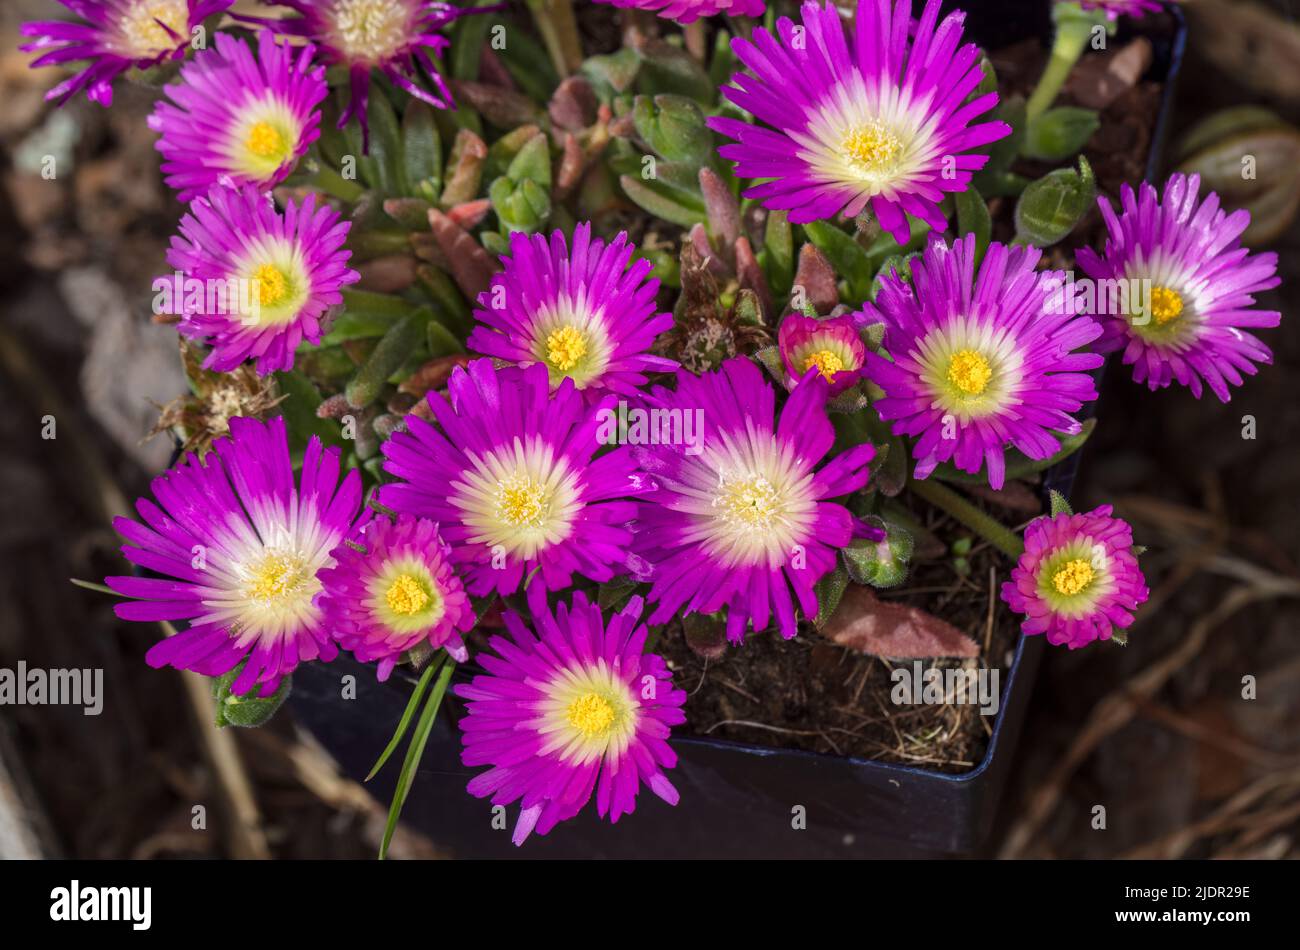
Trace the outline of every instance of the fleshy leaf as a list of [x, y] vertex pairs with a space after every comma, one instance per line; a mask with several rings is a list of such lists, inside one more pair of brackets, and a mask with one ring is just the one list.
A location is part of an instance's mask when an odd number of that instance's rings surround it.
[[1063, 106], [1050, 109], [1030, 121], [1022, 151], [1028, 157], [1045, 161], [1061, 161], [1078, 154], [1100, 125], [1098, 114], [1094, 110], [1069, 106]]
[[979, 655], [979, 648], [975, 641], [950, 624], [918, 608], [879, 600], [868, 587], [851, 586], [845, 593], [835, 614], [823, 630], [824, 635], [839, 645], [879, 657], [897, 659], [923, 659], [939, 657], [971, 658]]
[[834, 570], [822, 577], [814, 587], [818, 603], [818, 613], [813, 622], [818, 629], [822, 629], [830, 620], [838, 607], [849, 584], [849, 574], [842, 565], [837, 564]]
[[1018, 242], [1032, 244], [1038, 247], [1047, 247], [1057, 243], [1070, 234], [1094, 204], [1096, 196], [1096, 183], [1091, 167], [1084, 156], [1079, 156], [1079, 169], [1057, 169], [1027, 186], [1015, 208], [1015, 222]]
[[243, 661], [227, 673], [211, 681], [212, 693], [216, 702], [215, 721], [216, 726], [258, 727], [269, 721], [287, 698], [291, 688], [291, 677], [284, 677], [275, 691], [267, 696], [261, 695], [261, 686], [255, 686], [242, 696], [231, 693], [231, 687], [243, 669], [247, 661]]

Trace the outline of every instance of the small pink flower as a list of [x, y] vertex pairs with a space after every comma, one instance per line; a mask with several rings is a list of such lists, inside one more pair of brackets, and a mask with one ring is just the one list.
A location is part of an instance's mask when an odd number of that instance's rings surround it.
[[865, 349], [856, 322], [849, 316], [821, 319], [792, 314], [784, 319], [780, 326], [778, 338], [779, 351], [789, 376], [787, 386], [791, 388], [798, 380], [815, 367], [829, 385], [829, 394], [834, 396], [856, 384], [861, 377], [865, 361]]
[[1025, 616], [1021, 631], [1028, 635], [1045, 634], [1050, 643], [1075, 649], [1097, 640], [1110, 640], [1115, 627], [1126, 628], [1134, 621], [1133, 611], [1150, 596], [1133, 547], [1132, 528], [1124, 521], [1111, 516], [1112, 507], [1103, 506], [1083, 514], [1062, 513], [1035, 519], [1024, 531], [1025, 548], [1008, 582], [1003, 584], [1001, 596], [1012, 610]]

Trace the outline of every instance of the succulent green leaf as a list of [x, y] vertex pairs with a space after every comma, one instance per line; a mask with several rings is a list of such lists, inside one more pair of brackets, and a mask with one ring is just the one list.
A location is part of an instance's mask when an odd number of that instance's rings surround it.
[[1058, 169], [1031, 183], [1020, 197], [1015, 210], [1017, 241], [1040, 247], [1048, 247], [1062, 240], [1071, 233], [1094, 203], [1096, 196], [1096, 183], [1090, 164], [1080, 155], [1078, 170]]
[[850, 579], [849, 573], [842, 564], [837, 563], [836, 567], [817, 582], [815, 589], [818, 606], [818, 614], [812, 621], [819, 630], [827, 623], [839, 604]]
[[977, 189], [972, 186], [962, 192], [956, 193], [954, 197], [957, 215], [958, 235], [963, 236], [974, 233], [976, 240], [975, 262], [977, 267], [982, 258], [990, 241], [992, 225], [990, 214], [987, 206]]
[[631, 88], [637, 76], [641, 63], [641, 58], [635, 50], [629, 47], [625, 47], [614, 53], [589, 57], [581, 66], [581, 72], [591, 79], [599, 90], [608, 94], [625, 92]]
[[[705, 221], [706, 214], [702, 199], [692, 202], [683, 192], [668, 185], [662, 180], [656, 179], [645, 180], [629, 175], [621, 175], [619, 181], [626, 196], [644, 210], [671, 223], [687, 228]], [[667, 163], [660, 163], [660, 169]]]
[[284, 677], [275, 691], [269, 695], [262, 695], [262, 686], [255, 686], [242, 696], [231, 693], [231, 687], [248, 661], [244, 661], [230, 671], [210, 682], [215, 703], [215, 726], [258, 727], [269, 721], [287, 698], [291, 688], [291, 677]]
[[382, 338], [345, 389], [345, 395], [350, 405], [358, 409], [364, 408], [376, 400], [389, 376], [398, 370], [423, 340], [424, 327], [428, 314], [417, 313], [399, 319]]
[[644, 95], [636, 96], [633, 107], [633, 118], [638, 135], [656, 152], [666, 160], [698, 166], [708, 160], [712, 152], [712, 136], [705, 124], [704, 115], [695, 101], [684, 96], [664, 94], [652, 97]]
[[274, 373], [278, 391], [284, 398], [276, 407], [275, 412], [284, 418], [291, 448], [296, 452], [304, 449], [310, 437], [317, 436], [325, 446], [341, 446], [343, 442], [340, 426], [335, 421], [317, 418], [316, 410], [322, 401], [321, 395], [315, 384], [299, 369]]
[[1100, 126], [1099, 114], [1094, 110], [1079, 107], [1063, 106], [1050, 109], [1030, 121], [1021, 152], [1028, 157], [1045, 161], [1062, 161], [1077, 154]]
[[[402, 120], [402, 155], [406, 180], [411, 194], [432, 203], [437, 202], [442, 182], [442, 146], [432, 107], [414, 97], [407, 103]], [[469, 17], [459, 22], [480, 19], [482, 17]]]
[[762, 262], [764, 274], [773, 293], [779, 296], [785, 296], [791, 289], [794, 273], [794, 251], [791, 225], [788, 220], [788, 212], [781, 210], [768, 211], [765, 225]]

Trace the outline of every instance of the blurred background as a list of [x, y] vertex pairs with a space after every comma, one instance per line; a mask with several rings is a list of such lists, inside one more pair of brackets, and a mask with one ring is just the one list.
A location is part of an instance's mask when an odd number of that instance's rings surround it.
[[[104, 596], [72, 587], [68, 577], [100, 578], [119, 569], [111, 522], [168, 462], [167, 438], [144, 439], [165, 404], [184, 390], [174, 332], [150, 322], [150, 282], [167, 271], [163, 252], [181, 210], [162, 183], [146, 117], [154, 98], [147, 89], [120, 84], [112, 111], [78, 100], [57, 111], [42, 100], [58, 73], [28, 70], [30, 55], [17, 52], [19, 23], [57, 14], [53, 0], [4, 0], [0, 19], [0, 446], [0, 667], [103, 667], [109, 702], [96, 718], [76, 707], [0, 707], [0, 856], [371, 858], [382, 834], [385, 812], [284, 714], [260, 730], [213, 730], [203, 683], [143, 665], [154, 630], [116, 621]], [[1247, 383], [1226, 406], [1176, 388], [1152, 395], [1113, 366], [1099, 408], [1100, 426], [1083, 457], [1075, 508], [1110, 502], [1134, 527], [1153, 592], [1124, 648], [1049, 651], [1038, 677], [1017, 762], [987, 854], [1014, 857], [1294, 857], [1300, 854], [1300, 500], [1300, 224], [1300, 137], [1275, 130], [1210, 137], [1226, 154], [1259, 153], [1259, 178], [1233, 189], [1258, 220], [1252, 247], [1277, 251], [1283, 286], [1259, 305], [1284, 312], [1282, 328], [1262, 334], [1277, 364]], [[1176, 163], [1181, 135], [1219, 109], [1245, 104], [1266, 107], [1290, 125], [1300, 124], [1300, 22], [1286, 0], [1188, 0], [1190, 39], [1166, 158]], [[437, 843], [403, 829], [390, 849], [393, 856], [440, 856]], [[205, 833], [191, 828], [195, 802], [220, 810]], [[1186, 159], [1219, 168], [1217, 154], [1199, 147]], [[39, 174], [46, 154], [58, 160], [54, 181]], [[41, 418], [54, 416], [57, 438], [43, 440]], [[1107, 806], [1106, 828], [1093, 828], [1094, 806]], [[1245, 677], [1253, 677], [1254, 699], [1242, 698]]]

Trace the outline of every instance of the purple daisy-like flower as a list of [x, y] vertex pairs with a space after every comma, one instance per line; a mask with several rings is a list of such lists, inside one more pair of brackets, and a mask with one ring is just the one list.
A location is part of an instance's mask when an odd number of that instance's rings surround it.
[[1034, 270], [1042, 253], [1034, 247], [1009, 248], [994, 241], [976, 271], [974, 234], [948, 245], [936, 236], [911, 267], [911, 284], [892, 274], [885, 278], [874, 304], [863, 305], [867, 322], [885, 321], [884, 347], [890, 358], [868, 352], [866, 375], [885, 393], [873, 405], [895, 434], [914, 437], [915, 478], [925, 478], [944, 460], [973, 475], [986, 465], [990, 486], [1001, 489], [1005, 476], [1005, 448], [1013, 446], [1032, 459], [1045, 459], [1061, 448], [1056, 434], [1076, 434], [1082, 427], [1073, 414], [1097, 395], [1093, 379], [1085, 372], [1103, 365], [1100, 354], [1075, 351], [1099, 337], [1101, 326], [1063, 304], [1061, 275]]
[[626, 564], [636, 503], [626, 499], [639, 490], [640, 480], [626, 446], [593, 457], [604, 445], [598, 433], [614, 397], [591, 407], [568, 379], [552, 393], [544, 366], [494, 368], [491, 360], [480, 359], [454, 371], [448, 385], [449, 401], [432, 392], [427, 399], [436, 424], [407, 415], [408, 431], [395, 433], [383, 446], [387, 471], [401, 480], [383, 487], [382, 500], [390, 509], [436, 520], [457, 564], [463, 565], [468, 589], [475, 595], [515, 593], [529, 577], [529, 586], [558, 591], [569, 586], [575, 573], [600, 582], [610, 580]]
[[168, 253], [168, 262], [181, 274], [207, 288], [223, 287], [223, 299], [206, 293], [181, 301], [179, 332], [213, 347], [203, 366], [227, 373], [248, 358], [254, 358], [259, 375], [293, 367], [296, 346], [303, 340], [319, 343], [328, 309], [342, 303], [341, 287], [359, 280], [359, 274], [346, 266], [352, 252], [342, 248], [350, 225], [329, 207], [317, 207], [315, 195], [308, 195], [300, 205], [290, 201], [281, 215], [268, 197], [249, 185], [238, 189], [218, 186], [191, 204]]
[[858, 382], [865, 364], [865, 348], [856, 322], [849, 316], [822, 319], [792, 314], [784, 318], [778, 331], [778, 349], [789, 376], [788, 387], [815, 366], [828, 384], [831, 395], [838, 395]]
[[207, 17], [226, 10], [235, 0], [59, 0], [85, 22], [43, 21], [22, 24], [21, 35], [36, 38], [19, 49], [43, 53], [31, 63], [32, 67], [87, 61], [88, 66], [47, 92], [46, 99], [57, 99], [60, 105], [84, 89], [88, 98], [106, 107], [112, 104], [112, 84], [121, 74], [133, 68], [147, 69], [163, 62], [183, 58], [192, 41], [192, 32]]
[[1037, 518], [1025, 528], [1025, 548], [1009, 580], [1002, 585], [1001, 596], [1013, 611], [1026, 616], [1021, 629], [1027, 635], [1046, 634], [1049, 643], [1077, 648], [1097, 640], [1109, 640], [1115, 627], [1127, 628], [1134, 619], [1133, 611], [1150, 595], [1133, 549], [1132, 528], [1122, 520], [1111, 516], [1112, 507], [1103, 506], [1084, 514], [1063, 513]]
[[837, 8], [828, 0], [822, 8], [810, 1], [802, 6], [802, 27], [783, 17], [777, 22], [780, 42], [765, 30], [755, 30], [752, 40], [732, 39], [732, 50], [752, 74], [737, 73], [723, 95], [771, 128], [765, 128], [725, 116], [709, 118], [710, 127], [736, 141], [718, 149], [742, 177], [769, 179], [744, 192], [772, 209], [790, 209], [790, 221], [800, 223], [844, 215], [857, 215], [869, 206], [883, 228], [903, 244], [909, 237], [908, 213], [941, 230], [947, 223], [938, 205], [945, 193], [965, 191], [973, 173], [986, 165], [988, 156], [970, 152], [1011, 133], [1005, 122], [970, 123], [997, 103], [996, 92], [966, 100], [983, 79], [975, 44], [960, 45], [963, 14], [955, 12], [938, 22], [940, 0], [928, 0], [913, 33], [910, 0], [891, 9], [888, 0], [859, 0], [853, 42], [847, 41]]
[[717, 15], [761, 17], [766, 9], [765, 0], [595, 0], [600, 3], [606, 3], [622, 9], [640, 9], [652, 11], [661, 17], [674, 20], [681, 24], [689, 24], [700, 18]]
[[230, 437], [217, 440], [204, 462], [193, 454], [151, 484], [156, 503], [141, 497], [135, 505], [143, 523], [119, 516], [113, 526], [128, 543], [120, 550], [129, 561], [164, 577], [113, 576], [104, 580], [110, 588], [135, 600], [114, 606], [118, 618], [135, 621], [189, 620], [188, 628], [152, 647], [145, 658], [151, 666], [193, 670], [208, 676], [221, 676], [248, 659], [231, 690], [242, 694], [258, 683], [268, 696], [301, 660], [331, 659], [338, 653], [315, 597], [322, 587], [317, 572], [335, 563], [331, 553], [354, 527], [363, 494], [359, 472], [349, 472], [340, 483], [340, 451], [334, 447], [325, 451], [314, 436], [305, 450], [299, 486], [295, 485], [283, 417], [264, 422], [239, 416], [230, 421]]
[[148, 120], [149, 127], [161, 136], [155, 146], [164, 158], [162, 168], [168, 185], [178, 191], [180, 200], [188, 202], [225, 178], [237, 185], [248, 184], [266, 190], [284, 180], [320, 133], [319, 105], [328, 94], [324, 66], [312, 67], [313, 46], [295, 48], [279, 43], [269, 31], [258, 34], [256, 58], [247, 44], [221, 32], [214, 36], [215, 47], [201, 52], [181, 70], [181, 81], [164, 88], [170, 102], [160, 101]]
[[[341, 129], [354, 117], [359, 120], [368, 149], [367, 108], [371, 69], [379, 69], [390, 81], [415, 97], [443, 110], [452, 107], [451, 95], [433, 59], [450, 46], [449, 40], [438, 32], [463, 14], [488, 12], [489, 7], [465, 11], [447, 3], [430, 0], [267, 0], [269, 5], [290, 8], [300, 16], [279, 19], [238, 16], [243, 21], [255, 23], [281, 34], [305, 37], [320, 48], [327, 62], [344, 66], [349, 73], [350, 101], [337, 123]], [[433, 88], [432, 92], [420, 83], [421, 72]]]
[[[1108, 286], [1147, 288], [1150, 293], [1128, 294], [1130, 312], [1098, 313], [1104, 331], [1095, 348], [1103, 352], [1123, 349], [1123, 363], [1134, 365], [1134, 380], [1154, 391], [1177, 381], [1199, 398], [1205, 384], [1224, 403], [1230, 399], [1229, 386], [1237, 386], [1257, 371], [1256, 363], [1272, 363], [1271, 350], [1247, 330], [1279, 325], [1280, 312], [1253, 309], [1255, 294], [1278, 286], [1276, 253], [1251, 254], [1239, 241], [1251, 218], [1247, 210], [1225, 213], [1213, 191], [1199, 201], [1200, 176], [1173, 174], [1166, 183], [1162, 202], [1153, 186], [1145, 182], [1137, 195], [1126, 183], [1121, 190], [1121, 213], [1117, 216], [1106, 198], [1098, 198], [1109, 236], [1102, 256], [1089, 248], [1080, 248], [1077, 257], [1081, 269], [1097, 282], [1116, 282]], [[1133, 306], [1132, 297], [1149, 298], [1149, 303]]]
[[[1105, 12], [1111, 20], [1122, 16], [1141, 17], [1148, 13], [1159, 12], [1163, 9], [1163, 4], [1154, 0], [1077, 0], [1083, 10], [1100, 10]], [[1059, 3], [1067, 0], [1058, 0]]]
[[502, 258], [504, 269], [493, 277], [491, 288], [480, 294], [474, 316], [480, 323], [467, 338], [470, 350], [523, 366], [541, 363], [547, 368], [552, 389], [567, 377], [577, 389], [594, 393], [606, 390], [632, 396], [647, 380], [647, 372], [672, 372], [677, 362], [648, 354], [657, 335], [674, 326], [672, 314], [655, 311], [659, 280], [648, 277], [653, 267], [647, 260], [631, 261], [635, 248], [621, 232], [611, 244], [591, 237], [591, 224], [583, 222], [574, 229], [572, 252], [568, 250], [563, 232], [556, 230], [550, 237], [513, 233], [510, 240], [510, 254]]
[[675, 806], [679, 795], [663, 771], [674, 766], [677, 758], [667, 741], [672, 726], [684, 722], [685, 691], [673, 688], [671, 671], [659, 655], [643, 653], [648, 628], [639, 622], [643, 599], [635, 596], [605, 624], [599, 607], [578, 591], [569, 610], [562, 602], [553, 615], [543, 598], [529, 597], [536, 637], [514, 611], [502, 613], [510, 639], [496, 635], [489, 642], [496, 654], [478, 657], [487, 673], [453, 689], [466, 703], [468, 714], [459, 722], [463, 744], [462, 762], [467, 766], [492, 766], [469, 782], [468, 791], [502, 806], [520, 800], [521, 812], [512, 836], [518, 846], [533, 832], [544, 836], [559, 822], [576, 816], [595, 794], [598, 814], [614, 822], [633, 811], [641, 785]]
[[469, 657], [460, 634], [472, 628], [477, 618], [460, 580], [452, 568], [450, 550], [442, 540], [435, 522], [401, 514], [395, 521], [380, 517], [370, 521], [357, 538], [333, 550], [336, 566], [318, 572], [323, 588], [318, 602], [340, 646], [364, 662], [378, 660], [378, 680], [385, 680], [405, 652], [423, 643], [434, 649], [444, 648], [461, 663]]
[[657, 403], [668, 419], [678, 419], [684, 438], [658, 439], [658, 443], [634, 448], [636, 459], [653, 483], [643, 498], [636, 537], [637, 552], [650, 564], [650, 600], [658, 603], [650, 623], [663, 623], [678, 615], [728, 610], [727, 636], [739, 644], [751, 622], [755, 633], [764, 630], [774, 614], [784, 638], [796, 635], [795, 601], [807, 619], [817, 615], [816, 582], [834, 568], [838, 551], [855, 536], [884, 538], [853, 517], [845, 506], [828, 501], [865, 486], [874, 449], [868, 442], [854, 447], [817, 469], [836, 437], [825, 411], [828, 387], [816, 368], [807, 372], [795, 388], [776, 419], [775, 391], [749, 359], [734, 358], [714, 372], [698, 377], [679, 371], [676, 391], [656, 390]]

